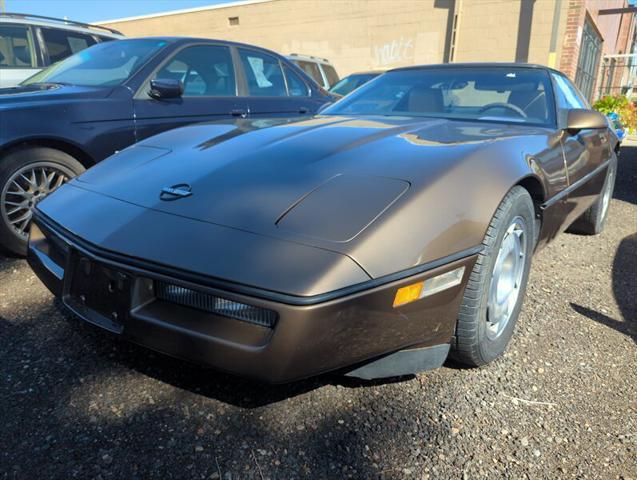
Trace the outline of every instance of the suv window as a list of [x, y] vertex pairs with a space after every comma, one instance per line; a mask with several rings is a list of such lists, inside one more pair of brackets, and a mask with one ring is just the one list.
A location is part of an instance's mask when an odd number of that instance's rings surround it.
[[335, 70], [333, 66], [324, 64], [322, 64], [321, 67], [323, 70], [327, 78], [327, 80], [330, 86], [334, 85], [339, 81], [339, 77]]
[[287, 92], [282, 69], [279, 60], [272, 56], [258, 52], [243, 49], [239, 49], [240, 58], [245, 72], [249, 95], [254, 96], [287, 96]]
[[591, 108], [568, 79], [559, 74], [551, 73], [551, 74], [556, 85], [556, 98], [558, 107], [563, 109], [580, 108]]
[[42, 34], [48, 53], [51, 64], [56, 63], [97, 43], [92, 36], [76, 32], [59, 29], [41, 28]]
[[316, 81], [320, 86], [324, 86], [324, 81], [320, 70], [317, 64], [312, 62], [297, 60], [293, 61], [308, 75]]
[[0, 68], [5, 68], [9, 67], [16, 68], [31, 68], [36, 67], [37, 62], [35, 52], [32, 32], [30, 28], [22, 26], [4, 25], [0, 25]]
[[294, 72], [290, 68], [286, 66], [285, 69], [285, 74], [287, 82], [289, 96], [310, 96], [309, 89], [305, 82]]
[[159, 79], [171, 79], [180, 80], [184, 86], [183, 97], [212, 96], [236, 96], [235, 74], [230, 51], [228, 47], [220, 46], [198, 45], [185, 48], [177, 53], [155, 76]]

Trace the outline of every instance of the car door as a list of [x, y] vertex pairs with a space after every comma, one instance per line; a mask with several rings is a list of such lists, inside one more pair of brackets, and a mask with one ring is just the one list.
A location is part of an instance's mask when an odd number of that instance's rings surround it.
[[[193, 123], [246, 116], [248, 109], [246, 99], [237, 96], [236, 70], [231, 51], [228, 46], [219, 44], [191, 44], [180, 49], [161, 64], [149, 77], [135, 95], [134, 101], [135, 120], [137, 139], [140, 140], [167, 130]], [[164, 80], [180, 80], [184, 86], [181, 98], [157, 99], [149, 95], [151, 79]]]
[[238, 54], [242, 68], [244, 88], [246, 92], [248, 109], [250, 117], [264, 117], [295, 116], [315, 113], [325, 101], [318, 98], [313, 98], [311, 89], [299, 75], [277, 57], [260, 51], [244, 48], [238, 48]]
[[21, 82], [39, 71], [42, 64], [33, 30], [29, 25], [6, 24], [0, 24], [0, 88], [12, 87], [17, 85]]
[[[606, 170], [602, 169], [612, 154], [608, 129], [585, 129], [577, 132], [565, 132], [562, 141], [565, 162], [566, 164], [569, 193], [566, 202], [567, 215], [565, 219], [565, 225], [569, 225], [594, 203], [603, 186]], [[591, 107], [567, 78], [559, 73], [551, 73], [555, 87], [559, 121], [565, 126], [567, 113], [569, 109], [577, 108], [590, 109]]]

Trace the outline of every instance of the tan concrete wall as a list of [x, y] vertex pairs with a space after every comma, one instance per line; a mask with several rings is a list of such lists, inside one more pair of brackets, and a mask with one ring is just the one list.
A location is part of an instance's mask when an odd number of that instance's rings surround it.
[[[459, 10], [460, 20], [459, 32], [457, 37], [455, 61], [479, 62], [484, 61], [515, 61], [519, 17], [521, 4], [520, 0], [462, 0]], [[550, 43], [555, 7], [555, 0], [536, 0], [533, 11], [533, 18], [531, 26], [531, 41], [529, 47], [529, 63], [549, 64]], [[560, 55], [563, 35], [565, 30], [568, 0], [562, 0], [559, 22], [557, 49], [557, 59]]]
[[[320, 56], [331, 60], [341, 76], [355, 71], [442, 62], [446, 29], [450, 0], [277, 0], [269, 2], [222, 8], [107, 24], [129, 36], [166, 35], [181, 35], [232, 40], [254, 44], [285, 54], [298, 53]], [[227, 18], [239, 16], [239, 26], [230, 26]]]
[[[268, 0], [262, 2], [145, 18], [106, 24], [130, 36], [165, 35], [181, 35], [232, 40], [259, 45], [285, 54], [294, 53], [314, 55], [331, 59], [342, 77], [354, 71], [389, 68], [417, 64], [438, 63], [444, 60], [445, 39], [452, 0]], [[515, 61], [521, 0], [455, 0], [458, 19], [454, 61]], [[579, 52], [579, 43], [585, 15], [589, 15], [604, 38], [604, 53], [610, 53], [622, 48], [615, 45], [620, 21], [620, 15], [598, 17], [597, 9], [624, 6], [627, 0], [562, 0], [557, 38], [555, 66], [574, 78]], [[535, 0], [528, 62], [550, 65], [550, 44], [556, 0]], [[239, 17], [239, 26], [229, 26], [228, 17]], [[620, 35], [622, 46], [626, 44], [626, 35]]]

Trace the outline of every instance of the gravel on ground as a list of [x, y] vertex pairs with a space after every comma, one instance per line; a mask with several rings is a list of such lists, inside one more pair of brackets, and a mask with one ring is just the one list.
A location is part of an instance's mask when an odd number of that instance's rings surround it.
[[605, 478], [637, 479], [637, 161], [637, 146], [625, 146], [619, 163], [618, 182], [604, 234], [592, 237], [564, 234], [535, 257], [524, 307], [513, 342], [504, 357], [482, 369], [463, 369], [453, 364], [400, 381], [364, 383], [330, 375], [282, 386], [261, 385], [176, 360], [120, 341], [65, 313], [22, 260], [0, 257], [0, 478], [191, 478], [195, 479], [338, 478]]

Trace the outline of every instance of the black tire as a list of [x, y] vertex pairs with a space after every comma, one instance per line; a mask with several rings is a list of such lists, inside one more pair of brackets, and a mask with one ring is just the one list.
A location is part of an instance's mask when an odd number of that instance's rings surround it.
[[[455, 336], [452, 343], [451, 358], [467, 366], [475, 367], [487, 364], [503, 354], [513, 333], [522, 305], [536, 239], [536, 228], [534, 204], [527, 190], [520, 186], [515, 186], [506, 195], [495, 212], [483, 241], [484, 249], [480, 254], [470, 276], [459, 312]], [[489, 323], [489, 294], [493, 276], [494, 267], [505, 236], [512, 235], [509, 229], [515, 232], [525, 232], [518, 237], [525, 256], [518, 256], [520, 277], [514, 284], [519, 285], [517, 296], [511, 300], [512, 307], [506, 321], [501, 324], [499, 333], [493, 333], [499, 324]]]
[[[8, 253], [20, 256], [25, 256], [27, 247], [27, 240], [24, 230], [19, 228], [24, 224], [22, 220], [14, 226], [13, 222], [28, 215], [28, 211], [21, 210], [16, 213], [12, 213], [16, 207], [31, 209], [40, 199], [44, 197], [46, 188], [33, 188], [34, 197], [27, 202], [17, 191], [14, 180], [19, 179], [23, 188], [29, 185], [26, 179], [29, 175], [29, 168], [33, 166], [36, 182], [44, 183], [43, 172], [58, 172], [58, 176], [53, 177], [52, 184], [57, 184], [59, 176], [63, 176], [68, 179], [82, 173], [85, 169], [76, 159], [64, 152], [55, 149], [43, 147], [30, 147], [10, 152], [0, 159], [0, 247]], [[19, 172], [27, 173], [27, 177], [20, 177]], [[17, 203], [23, 204], [21, 207]]]
[[[608, 215], [610, 208], [610, 201], [613, 196], [617, 170], [617, 159], [614, 155], [609, 163], [603, 187], [596, 202], [580, 217], [569, 227], [568, 232], [589, 235], [595, 235], [599, 234], [603, 231]], [[605, 207], [605, 201], [608, 202]]]

